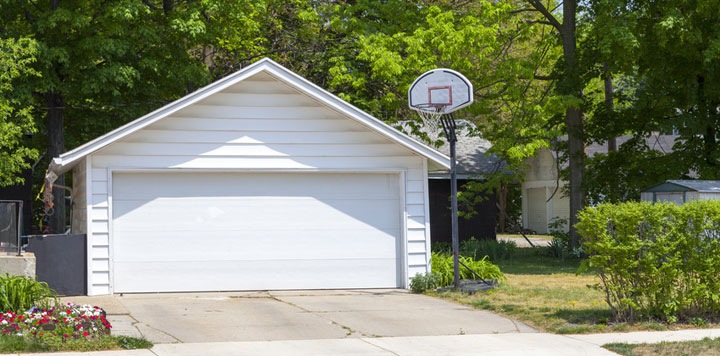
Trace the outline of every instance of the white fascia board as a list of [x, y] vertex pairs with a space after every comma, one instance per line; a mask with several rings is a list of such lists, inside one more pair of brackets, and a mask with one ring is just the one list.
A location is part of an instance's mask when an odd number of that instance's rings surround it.
[[48, 169], [58, 174], [66, 173], [81, 158], [180, 110], [262, 71], [266, 72], [310, 95], [323, 103], [381, 133], [392, 140], [428, 158], [444, 167], [449, 168], [451, 162], [447, 156], [406, 135], [350, 104], [328, 92], [268, 58], [264, 58], [228, 76], [199, 89], [194, 92], [95, 139], [84, 144], [53, 159]]

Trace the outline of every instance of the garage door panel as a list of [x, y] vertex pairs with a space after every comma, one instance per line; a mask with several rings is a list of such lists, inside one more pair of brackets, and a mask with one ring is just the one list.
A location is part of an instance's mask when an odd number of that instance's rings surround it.
[[261, 173], [183, 173], [113, 173], [112, 233], [113, 287], [115, 292], [197, 291], [228, 290], [397, 287], [400, 282], [397, 270], [400, 229], [402, 214], [398, 176], [389, 174]]
[[[137, 199], [144, 200], [165, 197], [183, 198], [192, 197], [215, 197], [220, 198], [253, 196], [254, 197], [288, 197], [297, 196], [304, 197], [310, 195], [320, 199], [380, 198], [390, 196], [397, 197], [399, 193], [399, 184], [396, 175], [372, 174], [345, 174], [325, 173], [303, 174], [295, 173], [289, 178], [289, 174], [245, 173], [195, 173], [186, 172], [177, 174], [157, 173], [128, 174], [124, 173], [114, 174], [114, 180], [121, 180], [121, 184], [113, 184], [113, 196], [129, 200]], [[322, 175], [323, 179], [317, 179], [318, 175]]]
[[[217, 199], [208, 198], [176, 199], [160, 198], [149, 202], [137, 200], [130, 201], [117, 199], [114, 203], [114, 231], [182, 231], [187, 229], [206, 231], [223, 231], [233, 228], [252, 230], [285, 229], [293, 230], [322, 228], [351, 230], [372, 227], [382, 229], [396, 227], [400, 217], [398, 209], [399, 201], [390, 199], [317, 200], [311, 197], [299, 198], [251, 199], [247, 198]], [[279, 217], [283, 224], [278, 225]], [[173, 219], [166, 219], [170, 215]]]
[[[271, 261], [260, 263], [256, 261], [214, 261], [187, 263], [167, 262], [156, 262], [143, 264], [127, 263], [116, 263], [114, 283], [116, 291], [131, 292], [148, 292], [163, 291], [170, 292], [195, 291], [306, 289], [361, 288], [397, 288], [396, 271], [396, 261], [392, 259], [354, 259], [351, 266], [346, 259], [319, 261], [315, 260]], [[228, 271], [235, 271], [236, 278], [228, 278]], [[208, 289], [209, 285], [216, 289]]]
[[[369, 258], [373, 257], [396, 258], [396, 238], [400, 230], [379, 230], [368, 229], [351, 231], [333, 230], [299, 231], [295, 233], [269, 235], [266, 231], [248, 231], [215, 232], [199, 235], [195, 231], [152, 232], [154, 233], [141, 232], [134, 234], [132, 238], [127, 238], [113, 244], [117, 262], [186, 261], [190, 262], [206, 260], [229, 260], [233, 259], [252, 260], [306, 259], [347, 258]], [[191, 242], [178, 245], [178, 241]], [[176, 245], [171, 249], [167, 249], [168, 245]], [[144, 247], [138, 250], [139, 245]], [[300, 255], [297, 251], [303, 251]]]

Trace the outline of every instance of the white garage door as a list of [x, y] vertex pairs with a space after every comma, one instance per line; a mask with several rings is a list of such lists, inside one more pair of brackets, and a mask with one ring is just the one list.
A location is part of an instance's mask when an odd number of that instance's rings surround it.
[[400, 285], [398, 262], [401, 213], [398, 176], [385, 174], [271, 173], [114, 173], [112, 185], [112, 232], [113, 284], [114, 292], [203, 291], [289, 289], [370, 288], [396, 287]]

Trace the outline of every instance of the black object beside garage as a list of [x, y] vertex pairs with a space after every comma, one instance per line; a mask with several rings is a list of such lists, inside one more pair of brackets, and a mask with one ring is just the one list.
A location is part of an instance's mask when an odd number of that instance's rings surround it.
[[29, 235], [26, 251], [34, 253], [36, 260], [36, 272], [37, 280], [45, 282], [60, 295], [67, 295], [71, 296], [87, 294], [86, 234], [52, 234], [50, 235]]

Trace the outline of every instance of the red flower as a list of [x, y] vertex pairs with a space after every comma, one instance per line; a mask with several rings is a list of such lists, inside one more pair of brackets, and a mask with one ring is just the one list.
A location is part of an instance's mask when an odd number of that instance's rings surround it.
[[85, 336], [88, 336], [89, 334], [90, 333], [86, 331], [82, 334]]

